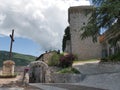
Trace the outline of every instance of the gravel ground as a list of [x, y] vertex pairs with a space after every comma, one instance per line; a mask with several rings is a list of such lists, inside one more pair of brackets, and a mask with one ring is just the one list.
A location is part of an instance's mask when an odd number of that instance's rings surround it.
[[[10, 90], [8, 89], [13, 90], [42, 90], [36, 87], [32, 86], [31, 86], [27, 83], [25, 81], [24, 85], [21, 80], [22, 80], [22, 74], [19, 75], [15, 78], [10, 78], [4, 79], [6, 78], [2, 79], [4, 78], [1, 79], [0, 77], [0, 89], [3, 90]], [[16, 88], [18, 89], [15, 89]]]
[[[19, 73], [18, 74], [17, 77], [13, 78], [0, 78], [0, 90], [10, 90], [8, 89], [12, 90], [42, 90], [36, 87], [32, 86], [31, 87], [28, 83], [28, 74], [27, 74], [23, 85], [22, 81], [24, 68], [25, 66], [22, 67], [17, 67], [15, 68], [15, 72]], [[0, 70], [2, 70], [1, 67]], [[16, 89], [16, 88], [17, 88], [18, 89]]]

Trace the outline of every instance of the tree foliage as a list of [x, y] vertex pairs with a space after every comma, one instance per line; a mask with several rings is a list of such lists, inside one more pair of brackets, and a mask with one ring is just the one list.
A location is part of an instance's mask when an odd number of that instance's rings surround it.
[[101, 29], [102, 28], [107, 29], [112, 35], [112, 36], [116, 35], [115, 36], [114, 38], [111, 38], [110, 42], [109, 40], [110, 43], [114, 41], [114, 44], [118, 41], [120, 40], [119, 36], [120, 38], [120, 0], [92, 0], [94, 5], [93, 10], [92, 8], [91, 16], [88, 21], [88, 24], [84, 27], [82, 28], [83, 32], [82, 35], [82, 39], [89, 37], [92, 37], [93, 39], [93, 41], [97, 41], [97, 37], [100, 35]]
[[63, 35], [62, 47], [63, 52], [64, 51], [66, 47], [66, 41], [69, 40], [70, 40], [70, 27], [68, 27], [70, 26], [66, 27], [64, 37]]

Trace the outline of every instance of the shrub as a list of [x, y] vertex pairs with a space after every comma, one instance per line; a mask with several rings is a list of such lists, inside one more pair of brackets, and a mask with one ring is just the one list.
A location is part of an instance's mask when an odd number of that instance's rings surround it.
[[76, 74], [80, 74], [80, 73], [77, 69], [69, 67], [70, 68], [65, 68], [60, 70], [60, 71], [57, 72], [59, 73], [69, 73]]
[[58, 66], [59, 64], [59, 59], [61, 55], [61, 54], [54, 53], [48, 62], [48, 65], [51, 66]]
[[75, 59], [74, 55], [70, 54], [60, 57], [60, 64], [59, 65], [64, 68], [67, 67], [73, 66], [72, 65], [72, 64]]
[[107, 57], [106, 58], [102, 58], [101, 61], [102, 62], [116, 62], [120, 61], [120, 52], [119, 52], [115, 54]]

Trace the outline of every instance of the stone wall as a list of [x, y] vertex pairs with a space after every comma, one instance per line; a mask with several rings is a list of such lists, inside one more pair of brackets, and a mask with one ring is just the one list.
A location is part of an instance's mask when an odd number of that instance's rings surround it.
[[65, 52], [70, 52], [70, 40], [68, 40], [67, 39], [66, 44]]
[[43, 54], [42, 53], [42, 57], [41, 54], [37, 59], [37, 61], [42, 61], [48, 64], [48, 62], [55, 53], [58, 53], [54, 51], [49, 51], [51, 52], [47, 52]]
[[120, 73], [120, 63], [88, 63], [90, 64], [78, 65], [72, 66], [81, 72], [81, 74], [60, 74], [53, 72], [51, 73], [50, 78], [52, 79], [50, 79], [52, 83], [79, 83], [84, 82], [85, 79], [89, 76], [102, 75], [107, 74], [109, 76], [110, 74], [119, 73]]
[[43, 59], [44, 57], [43, 61], [46, 63], [48, 63], [48, 62], [51, 58], [53, 56], [54, 52], [52, 52], [44, 54]]
[[51, 82], [54, 83], [78, 83], [82, 81], [82, 75], [80, 74], [62, 74], [52, 73], [51, 76]]
[[80, 74], [76, 74], [62, 73], [55, 73], [58, 72], [60, 69], [61, 71], [61, 68], [55, 67], [49, 67], [50, 75], [50, 82], [48, 83], [77, 83], [81, 82], [84, 78], [84, 75]]
[[70, 7], [69, 10], [69, 16], [68, 14], [69, 18], [70, 29], [71, 37], [72, 53], [77, 55], [80, 60], [82, 59], [82, 60], [86, 59], [99, 58], [101, 57], [101, 46], [99, 42], [95, 43], [92, 42], [92, 38], [90, 38], [90, 37], [83, 40], [82, 41], [80, 36], [82, 32], [81, 29], [81, 28], [87, 24], [88, 20], [89, 16], [90, 18], [90, 14], [88, 15], [86, 15], [87, 10], [88, 11], [91, 11], [91, 8], [93, 7], [89, 6], [78, 6], [76, 7]]

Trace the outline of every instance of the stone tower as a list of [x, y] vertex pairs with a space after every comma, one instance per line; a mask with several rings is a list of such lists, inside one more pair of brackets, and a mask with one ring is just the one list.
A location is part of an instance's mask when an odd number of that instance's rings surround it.
[[99, 42], [95, 43], [92, 42], [92, 38], [90, 37], [86, 39], [82, 40], [81, 40], [80, 36], [82, 31], [81, 32], [81, 27], [86, 25], [90, 16], [90, 15], [91, 14], [87, 15], [88, 14], [86, 13], [91, 11], [93, 7], [91, 6], [77, 6], [75, 7], [70, 7], [68, 11], [68, 20], [70, 28], [71, 38], [71, 49], [73, 50], [71, 50], [73, 54], [77, 55], [80, 61], [81, 60], [87, 59], [100, 58], [101, 56], [101, 44]]

